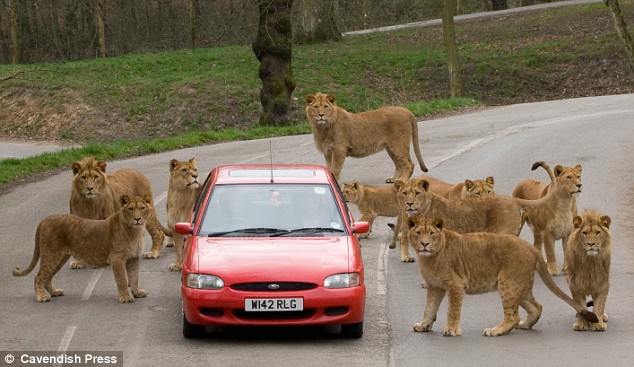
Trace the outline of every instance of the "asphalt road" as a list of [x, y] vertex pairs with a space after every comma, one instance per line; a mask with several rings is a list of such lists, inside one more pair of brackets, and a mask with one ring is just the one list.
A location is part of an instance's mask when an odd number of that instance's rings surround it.
[[[450, 182], [494, 175], [499, 194], [509, 194], [517, 182], [527, 177], [547, 179], [543, 171], [529, 171], [533, 162], [541, 159], [551, 164], [583, 165], [584, 190], [579, 199], [579, 208], [596, 208], [612, 217], [613, 251], [612, 286], [606, 310], [611, 317], [607, 333], [572, 332], [573, 310], [548, 292], [539, 278], [535, 282], [535, 296], [545, 306], [542, 318], [532, 331], [513, 330], [508, 336], [493, 339], [480, 336], [483, 329], [497, 324], [502, 316], [498, 294], [467, 296], [463, 306], [462, 337], [442, 338], [446, 310], [442, 307], [433, 333], [414, 333], [411, 326], [421, 318], [425, 296], [415, 264], [400, 263], [397, 251], [386, 249], [389, 236], [386, 217], [378, 219], [372, 237], [362, 242], [368, 292], [364, 337], [359, 340], [341, 340], [332, 329], [233, 329], [217, 331], [204, 340], [184, 340], [181, 335], [179, 275], [166, 270], [175, 255], [173, 249], [166, 249], [158, 260], [142, 260], [140, 284], [150, 295], [131, 304], [119, 304], [111, 269], [60, 270], [54, 281], [66, 294], [42, 305], [34, 300], [33, 273], [20, 279], [11, 276], [12, 268], [26, 266], [32, 256], [34, 232], [38, 222], [47, 215], [68, 212], [71, 170], [15, 189], [0, 196], [1, 220], [0, 243], [5, 244], [0, 269], [0, 351], [122, 351], [125, 366], [326, 366], [418, 366], [430, 360], [434, 365], [517, 366], [539, 365], [614, 366], [626, 365], [634, 342], [630, 331], [634, 325], [631, 309], [634, 280], [634, 253], [628, 241], [634, 234], [634, 192], [632, 188], [634, 173], [634, 94], [515, 105], [489, 109], [479, 112], [419, 123], [421, 149], [431, 174]], [[169, 160], [196, 157], [202, 174], [224, 163], [269, 162], [271, 151], [274, 162], [323, 163], [309, 135], [211, 145], [108, 163], [109, 171], [132, 166], [145, 174], [152, 184], [160, 219], [164, 221]], [[356, 179], [369, 184], [380, 184], [393, 168], [387, 154], [381, 153], [362, 159], [347, 159], [341, 182]], [[567, 291], [564, 277], [556, 277], [557, 283]], [[530, 231], [525, 229], [521, 236], [531, 241]], [[151, 245], [146, 236], [146, 249]]]

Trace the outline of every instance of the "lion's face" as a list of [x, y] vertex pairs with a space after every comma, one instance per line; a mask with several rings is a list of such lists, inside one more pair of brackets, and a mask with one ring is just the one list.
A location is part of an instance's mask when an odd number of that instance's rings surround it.
[[491, 195], [495, 194], [494, 187], [494, 177], [490, 176], [483, 180], [482, 179], [474, 180], [465, 180], [466, 198], [479, 198], [487, 195]]
[[106, 174], [105, 176], [106, 165], [106, 161], [96, 161], [91, 158], [85, 158], [80, 161], [73, 163], [72, 168], [74, 176], [72, 185], [72, 189], [88, 200], [92, 200], [103, 193], [106, 183]]
[[396, 180], [394, 185], [397, 191], [397, 199], [400, 206], [405, 209], [409, 216], [420, 212], [420, 209], [428, 206], [431, 199], [431, 195], [428, 190], [429, 188], [429, 183], [426, 179], [414, 178], [406, 181], [400, 180]]
[[558, 165], [554, 168], [554, 173], [557, 179], [557, 185], [561, 188], [565, 188], [570, 195], [575, 196], [581, 193], [582, 184], [581, 179], [582, 165], [577, 165], [574, 167], [569, 167]]
[[318, 93], [314, 95], [310, 95], [306, 97], [306, 113], [309, 120], [312, 124], [319, 125], [324, 125], [336, 121], [336, 111], [335, 96], [331, 94], [326, 94]]
[[581, 216], [577, 216], [572, 220], [575, 227], [575, 233], [573, 233], [573, 242], [568, 246], [576, 246], [575, 250], [578, 254], [580, 252], [592, 257], [597, 256], [605, 256], [610, 254], [611, 250], [611, 236], [609, 230], [611, 220], [609, 216], [601, 215], [596, 212], [591, 211], [587, 211]]
[[188, 161], [179, 161], [173, 158], [170, 162], [170, 179], [173, 186], [179, 189], [188, 189], [195, 190], [199, 188], [200, 184], [198, 180], [198, 172], [195, 158], [192, 158]]
[[430, 257], [436, 255], [444, 249], [445, 240], [443, 231], [443, 223], [442, 219], [429, 219], [416, 216], [410, 216], [407, 220], [409, 245], [415, 250], [418, 255], [425, 257]]
[[363, 195], [363, 191], [358, 182], [353, 181], [350, 183], [344, 183], [342, 190], [343, 195], [346, 201], [347, 202], [358, 203], [361, 199]]
[[137, 196], [131, 198], [127, 195], [122, 195], [120, 198], [122, 208], [121, 211], [121, 216], [124, 223], [131, 227], [145, 226], [150, 215], [152, 207], [151, 207], [152, 199], [148, 194], [143, 197]]

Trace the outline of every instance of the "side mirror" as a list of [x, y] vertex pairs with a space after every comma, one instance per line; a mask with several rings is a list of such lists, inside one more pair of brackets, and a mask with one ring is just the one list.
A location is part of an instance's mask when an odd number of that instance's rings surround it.
[[353, 233], [358, 234], [360, 234], [365, 233], [369, 231], [369, 223], [365, 221], [360, 221], [362, 222], [354, 222], [352, 225]]
[[174, 229], [176, 233], [183, 235], [189, 235], [193, 234], [193, 227], [191, 223], [187, 222], [177, 222]]

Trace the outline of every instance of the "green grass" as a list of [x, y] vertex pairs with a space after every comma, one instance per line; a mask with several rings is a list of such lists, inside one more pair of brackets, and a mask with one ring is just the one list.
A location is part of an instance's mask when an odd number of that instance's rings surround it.
[[[450, 98], [441, 27], [422, 28], [344, 37], [342, 42], [293, 46], [293, 71], [297, 84], [292, 105], [293, 127], [260, 127], [257, 123], [261, 109], [259, 98], [261, 83], [258, 77], [258, 63], [249, 46], [235, 46], [162, 53], [133, 54], [105, 59], [30, 65], [0, 65], [0, 78], [22, 71], [18, 78], [2, 82], [0, 90], [0, 130], [5, 136], [38, 139], [61, 139], [79, 143], [81, 147], [19, 160], [9, 159], [0, 161], [0, 186], [46, 171], [69, 167], [72, 162], [89, 155], [102, 159], [115, 159], [227, 141], [310, 133], [304, 114], [304, 96], [318, 92], [334, 93], [340, 106], [353, 113], [389, 105], [404, 105], [420, 118], [476, 105], [497, 105], [590, 95], [634, 92], [634, 80], [608, 11], [603, 4], [597, 3], [456, 24], [464, 88], [464, 98]], [[633, 0], [622, 0], [627, 19], [634, 18]], [[119, 141], [122, 130], [129, 140]], [[85, 126], [94, 126], [98, 134]]]

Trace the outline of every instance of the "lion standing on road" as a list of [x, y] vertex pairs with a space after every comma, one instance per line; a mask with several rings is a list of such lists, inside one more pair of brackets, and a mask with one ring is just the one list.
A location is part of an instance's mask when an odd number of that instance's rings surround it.
[[[151, 199], [151, 211], [146, 228], [152, 239], [152, 248], [163, 246], [164, 234], [155, 212], [151, 187], [147, 178], [137, 170], [126, 168], [118, 170], [110, 175], [106, 175], [106, 162], [102, 160], [96, 160], [91, 157], [86, 157], [72, 164], [73, 179], [71, 188], [70, 205], [70, 213], [82, 218], [93, 219], [106, 219], [121, 208], [119, 197], [124, 194], [131, 196], [143, 196], [148, 195]], [[70, 268], [81, 268], [85, 265], [73, 260]]]
[[363, 158], [385, 149], [394, 163], [395, 169], [393, 176], [386, 178], [386, 182], [391, 183], [398, 179], [407, 180], [412, 176], [414, 168], [410, 155], [410, 145], [413, 145], [414, 151], [421, 168], [424, 172], [428, 171], [421, 156], [418, 140], [418, 128], [416, 120], [413, 114], [405, 108], [395, 106], [385, 107], [375, 110], [358, 113], [350, 113], [335, 104], [335, 95], [318, 93], [306, 97], [306, 114], [311, 125], [316, 148], [324, 154], [327, 166], [333, 173], [336, 179], [340, 179], [340, 174], [346, 157]]
[[131, 198], [123, 194], [119, 200], [120, 210], [104, 220], [96, 220], [81, 218], [71, 214], [55, 215], [50, 216], [41, 221], [36, 230], [34, 251], [31, 262], [25, 271], [18, 268], [13, 269], [13, 276], [24, 276], [32, 272], [39, 259], [41, 267], [34, 281], [37, 302], [48, 302], [50, 298], [63, 295], [63, 290], [53, 286], [52, 279], [68, 260], [71, 256], [89, 265], [97, 267], [111, 266], [118, 289], [119, 301], [123, 303], [133, 302], [135, 298], [146, 298], [147, 292], [138, 288], [139, 266], [139, 259], [143, 244], [144, 229], [153, 209], [150, 195]]

